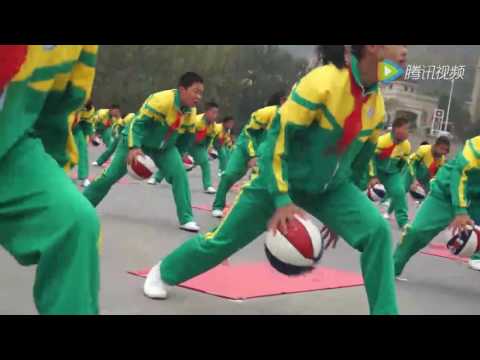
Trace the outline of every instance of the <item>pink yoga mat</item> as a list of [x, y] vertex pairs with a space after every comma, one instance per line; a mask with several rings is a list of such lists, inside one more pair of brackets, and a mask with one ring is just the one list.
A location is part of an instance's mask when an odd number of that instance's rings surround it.
[[422, 254], [440, 257], [446, 258], [452, 260], [466, 262], [470, 259], [464, 257], [456, 256], [450, 253], [445, 244], [441, 243], [431, 243], [427, 248], [421, 251]]
[[[230, 265], [224, 263], [180, 285], [185, 288], [221, 297], [232, 299], [245, 299], [294, 293], [359, 286], [363, 285], [363, 280], [361, 274], [325, 267], [319, 267], [309, 274], [293, 277], [288, 277], [277, 272], [267, 263], [250, 263]], [[128, 273], [145, 278], [148, 273], [149, 268], [137, 271], [131, 271]]]
[[192, 205], [192, 208], [195, 209], [204, 211], [208, 211], [208, 212], [212, 211], [212, 210], [211, 206], [207, 205]]

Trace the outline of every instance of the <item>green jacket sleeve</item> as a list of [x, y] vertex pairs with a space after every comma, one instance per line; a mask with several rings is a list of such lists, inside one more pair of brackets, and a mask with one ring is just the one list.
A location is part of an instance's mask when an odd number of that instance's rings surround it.
[[467, 190], [467, 183], [470, 170], [478, 167], [478, 161], [475, 157], [473, 146], [468, 140], [462, 152], [458, 154], [452, 164], [452, 168], [450, 185], [452, 204], [454, 209], [455, 215], [466, 214], [468, 208], [469, 202]]
[[149, 122], [154, 120], [152, 118], [144, 115], [137, 115], [131, 122], [128, 129], [128, 148], [140, 148], [142, 144], [143, 139], [145, 130], [145, 125]]
[[466, 214], [470, 202], [468, 198], [467, 185], [470, 171], [474, 169], [478, 170], [480, 167], [480, 149], [475, 147], [473, 140], [478, 140], [478, 137], [467, 141], [461, 153], [459, 153], [453, 162], [452, 167], [450, 187], [453, 208], [456, 215]]

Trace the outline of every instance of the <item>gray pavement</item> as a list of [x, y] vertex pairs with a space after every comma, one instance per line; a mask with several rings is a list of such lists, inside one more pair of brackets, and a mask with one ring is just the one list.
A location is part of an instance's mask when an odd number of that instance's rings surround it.
[[[103, 314], [324, 314], [332, 315], [368, 314], [368, 306], [364, 288], [359, 287], [267, 297], [236, 302], [182, 288], [174, 288], [167, 301], [156, 301], [145, 298], [142, 291], [143, 279], [127, 274], [127, 270], [138, 270], [152, 265], [192, 235], [179, 230], [171, 191], [168, 183], [152, 186], [145, 183], [136, 183], [126, 185], [116, 185], [98, 208], [104, 232], [104, 247], [101, 259], [101, 310]], [[436, 257], [418, 254], [407, 266], [403, 274], [409, 282], [397, 282], [399, 307], [402, 314], [480, 314], [480, 273], [469, 269], [467, 265]], [[2, 289], [0, 293], [0, 314], [36, 314], [32, 297], [32, 289], [35, 267], [22, 267], [1, 248], [0, 253], [0, 282]], [[334, 251], [328, 250], [322, 260], [323, 265], [360, 273], [359, 254], [341, 240]], [[265, 261], [262, 237], [233, 256], [231, 262], [236, 263], [251, 261]], [[213, 197], [202, 192], [200, 169], [196, 168], [189, 174], [193, 204], [211, 204]], [[194, 210], [194, 214], [203, 232], [219, 222], [207, 212]], [[90, 149], [90, 162], [96, 159], [103, 147]], [[395, 242], [400, 236], [396, 224], [391, 220]], [[216, 175], [217, 161], [211, 163], [214, 182], [219, 181]], [[99, 174], [102, 169], [91, 167], [92, 174]], [[449, 235], [442, 233], [437, 241], [444, 240]], [[411, 214], [416, 210], [411, 205]]]

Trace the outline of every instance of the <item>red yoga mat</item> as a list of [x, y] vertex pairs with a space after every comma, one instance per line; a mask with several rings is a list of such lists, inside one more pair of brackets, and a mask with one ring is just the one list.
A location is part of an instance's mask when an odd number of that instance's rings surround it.
[[[245, 299], [294, 293], [359, 286], [363, 285], [362, 276], [356, 273], [325, 267], [319, 267], [310, 273], [301, 276], [289, 277], [279, 273], [266, 263], [250, 263], [231, 265], [226, 262], [214, 268], [209, 271], [179, 285], [185, 288], [229, 299]], [[129, 271], [130, 274], [146, 278], [149, 268], [137, 271]]]
[[192, 205], [192, 208], [195, 209], [205, 211], [211, 212], [212, 210], [211, 206], [207, 205]]
[[470, 259], [464, 257], [456, 256], [450, 253], [445, 244], [441, 243], [431, 243], [427, 248], [421, 251], [422, 254], [428, 255], [445, 258], [451, 260], [466, 262]]

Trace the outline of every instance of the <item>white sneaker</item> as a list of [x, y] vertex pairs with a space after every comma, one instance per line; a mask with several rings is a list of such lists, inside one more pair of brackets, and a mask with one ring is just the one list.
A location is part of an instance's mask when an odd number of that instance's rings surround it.
[[89, 179], [85, 179], [82, 183], [83, 188], [84, 187], [88, 187], [91, 183]]
[[223, 218], [223, 211], [219, 209], [214, 209], [212, 212], [212, 216], [218, 218]]
[[157, 184], [156, 180], [154, 176], [153, 176], [146, 182], [151, 185], [155, 185]]
[[205, 193], [210, 194], [214, 194], [216, 193], [216, 189], [211, 186], [209, 187], [205, 190]]
[[408, 282], [408, 279], [407, 278], [403, 278], [399, 276], [396, 276], [395, 279], [399, 281], [406, 282]]
[[152, 268], [149, 272], [145, 281], [144, 286], [144, 293], [147, 297], [155, 299], [166, 299], [168, 294], [167, 289], [168, 286], [161, 280], [160, 270], [160, 266], [161, 262], [160, 262]]
[[94, 166], [99, 166], [97, 161], [94, 161], [94, 163], [93, 161], [91, 165]]
[[480, 260], [475, 260], [469, 259], [469, 263], [468, 263], [470, 268], [474, 270], [480, 271]]
[[223, 173], [222, 171], [218, 171], [217, 175], [218, 173], [218, 177], [220, 177], [224, 174]]
[[192, 232], [198, 232], [200, 229], [196, 222], [192, 221], [181, 225], [180, 224], [180, 229]]

